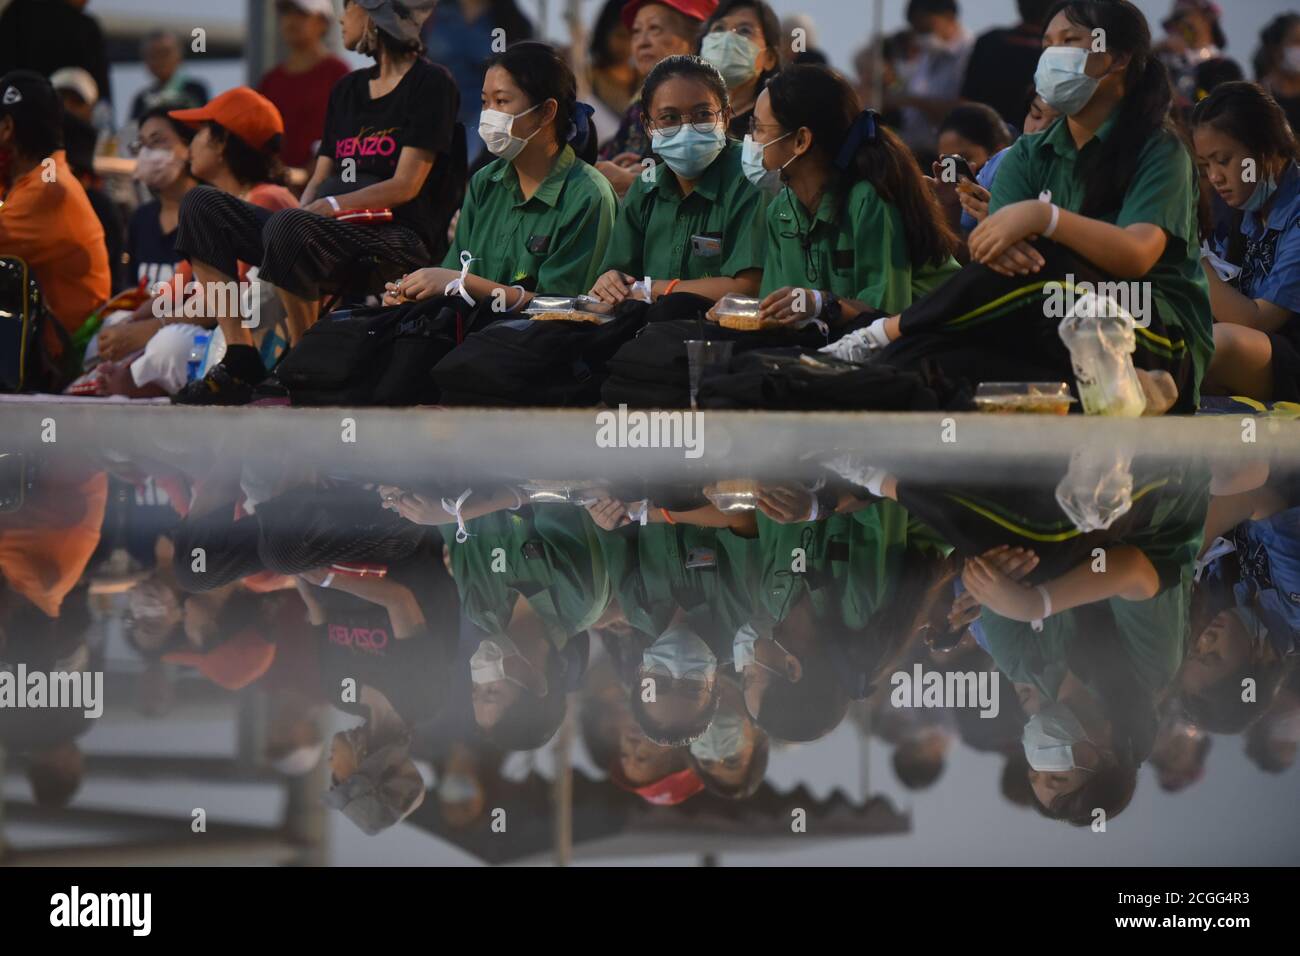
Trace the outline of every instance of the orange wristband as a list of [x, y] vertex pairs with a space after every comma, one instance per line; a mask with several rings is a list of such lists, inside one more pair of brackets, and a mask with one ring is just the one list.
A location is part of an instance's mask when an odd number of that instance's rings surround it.
[[675, 278], [669, 282], [669, 283], [665, 288], [662, 294], [665, 295], [671, 294], [675, 288], [680, 282], [680, 278]]
[[666, 508], [661, 508], [660, 510], [666, 522], [671, 525], [675, 525], [676, 521], [672, 518], [669, 512]]

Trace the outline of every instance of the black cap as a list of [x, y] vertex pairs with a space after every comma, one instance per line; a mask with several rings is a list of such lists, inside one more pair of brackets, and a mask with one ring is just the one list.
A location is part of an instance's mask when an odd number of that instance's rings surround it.
[[62, 102], [50, 83], [44, 76], [29, 70], [14, 70], [0, 77], [0, 117], [13, 116], [18, 134], [18, 145], [26, 152], [44, 156], [63, 146], [62, 126], [63, 110]]

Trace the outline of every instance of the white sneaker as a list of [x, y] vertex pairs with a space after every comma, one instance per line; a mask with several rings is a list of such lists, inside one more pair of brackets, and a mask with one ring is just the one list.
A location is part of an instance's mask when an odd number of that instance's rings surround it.
[[828, 354], [843, 361], [859, 364], [866, 364], [873, 360], [876, 354], [881, 349], [869, 338], [867, 329], [860, 329], [845, 335], [836, 341], [819, 349], [819, 352]]

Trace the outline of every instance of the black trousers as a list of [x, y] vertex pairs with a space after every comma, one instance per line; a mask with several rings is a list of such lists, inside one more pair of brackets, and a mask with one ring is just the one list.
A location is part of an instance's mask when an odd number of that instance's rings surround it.
[[351, 291], [350, 283], [371, 282], [370, 292], [380, 292], [384, 281], [431, 263], [425, 244], [412, 230], [394, 223], [350, 224], [294, 208], [272, 212], [211, 187], [201, 186], [188, 191], [180, 207], [176, 245], [177, 255], [192, 262], [202, 262], [230, 276], [236, 276], [239, 260], [259, 268], [259, 278], [303, 299], [320, 299], [323, 286]]
[[[1033, 244], [1046, 260], [1043, 269], [1030, 276], [1003, 276], [980, 264], [971, 263], [944, 284], [903, 312], [900, 318], [901, 337], [884, 350], [883, 360], [901, 368], [915, 370], [928, 361], [936, 364], [948, 377], [974, 384], [997, 381], [1063, 381], [1075, 385], [1070, 353], [1058, 335], [1059, 318], [1048, 317], [1045, 307], [1051, 295], [1049, 283], [1098, 283], [1119, 281], [1056, 242], [1041, 239]], [[1189, 349], [1178, 328], [1169, 328], [1152, 306], [1146, 327], [1137, 330], [1134, 364], [1138, 369], [1168, 371], [1180, 391], [1173, 412], [1194, 413], [1192, 398], [1195, 372]]]

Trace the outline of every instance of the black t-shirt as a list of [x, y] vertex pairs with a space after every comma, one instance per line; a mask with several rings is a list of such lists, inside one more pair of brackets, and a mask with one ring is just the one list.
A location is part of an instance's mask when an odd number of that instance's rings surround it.
[[442, 541], [432, 529], [413, 556], [388, 569], [388, 579], [411, 589], [426, 619], [426, 627], [419, 633], [398, 641], [386, 608], [337, 589], [318, 589], [315, 593], [328, 619], [322, 630], [320, 669], [324, 692], [342, 711], [364, 713], [364, 706], [339, 702], [340, 681], [346, 677], [355, 679], [358, 687], [369, 685], [381, 691], [408, 724], [414, 725], [437, 715], [447, 697], [442, 689], [450, 678], [449, 671], [455, 651], [458, 605], [455, 587], [442, 562]]
[[151, 289], [159, 282], [167, 282], [173, 277], [180, 260], [175, 251], [176, 229], [164, 234], [160, 220], [161, 203], [156, 200], [141, 205], [133, 214], [127, 227], [127, 274], [125, 278], [128, 285], [137, 285], [142, 278], [147, 279], [147, 287]]
[[386, 95], [372, 100], [368, 85], [375, 68], [360, 69], [342, 78], [332, 89], [318, 155], [333, 160], [336, 178], [342, 173], [345, 159], [356, 159], [356, 182], [349, 186], [332, 179], [328, 189], [343, 193], [394, 176], [402, 149], [409, 146], [436, 154], [435, 165], [415, 200], [393, 209], [395, 221], [418, 233], [431, 253], [431, 261], [439, 261], [446, 247], [446, 232], [451, 217], [463, 197], [466, 166], [463, 129], [457, 123], [460, 96], [449, 71], [422, 58], [415, 61], [396, 87]]
[[1021, 25], [1014, 28], [991, 30], [978, 38], [971, 54], [961, 93], [963, 99], [986, 104], [994, 108], [1007, 123], [1018, 129], [1023, 128], [1028, 97], [1034, 82], [1034, 76], [1042, 51], [1042, 31], [1038, 28]]

